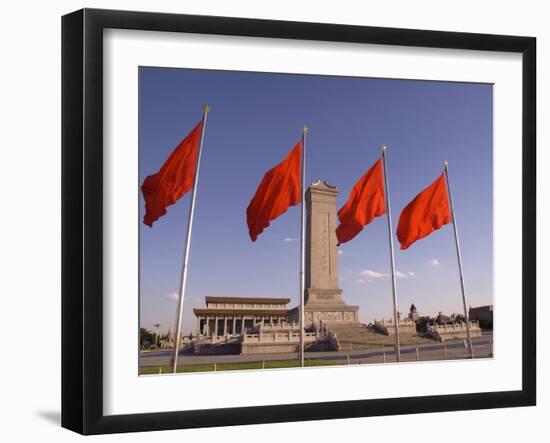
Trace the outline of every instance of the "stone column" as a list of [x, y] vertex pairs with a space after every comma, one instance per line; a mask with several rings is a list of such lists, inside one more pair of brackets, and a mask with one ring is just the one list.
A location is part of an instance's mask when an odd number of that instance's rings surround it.
[[222, 335], [227, 336], [227, 315], [224, 315], [224, 332], [223, 330], [224, 334]]
[[358, 306], [347, 305], [342, 298], [342, 291], [339, 287], [337, 236], [335, 232], [337, 224], [336, 199], [338, 192], [336, 188], [322, 181], [315, 181], [306, 191], [305, 200], [307, 217], [306, 222], [305, 257], [305, 297], [304, 318], [306, 327], [322, 317], [331, 321], [344, 321], [345, 316], [344, 312], [353, 312], [358, 310]]
[[218, 336], [218, 316], [215, 316], [215, 320], [214, 335], [217, 336]]
[[316, 181], [307, 189], [306, 196], [307, 217], [306, 226], [306, 263], [305, 276], [309, 302], [342, 302], [340, 295], [342, 291], [339, 288], [337, 250], [337, 241], [335, 230], [337, 225], [336, 204], [337, 189], [321, 181]]
[[205, 326], [205, 336], [210, 336], [209, 323], [210, 318], [209, 315], [206, 315]]
[[243, 315], [241, 315], [241, 333], [244, 333], [245, 329], [245, 316]]
[[233, 315], [232, 332], [232, 334], [236, 334], [236, 315]]

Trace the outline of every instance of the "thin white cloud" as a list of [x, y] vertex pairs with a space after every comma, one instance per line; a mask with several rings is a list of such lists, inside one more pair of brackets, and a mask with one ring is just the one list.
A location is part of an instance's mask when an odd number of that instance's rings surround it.
[[175, 293], [170, 293], [165, 296], [166, 299], [169, 300], [175, 301], [178, 300], [178, 293], [173, 292]]
[[386, 274], [371, 270], [365, 270], [360, 273], [361, 275], [370, 279], [376, 279], [383, 278], [389, 276], [389, 274]]
[[429, 265], [432, 266], [438, 266], [440, 265], [440, 261], [436, 258], [434, 258], [430, 260]]
[[288, 238], [284, 238], [284, 242], [293, 242], [298, 240], [296, 238], [292, 238], [286, 237]]
[[[391, 273], [382, 273], [377, 271], [371, 270], [365, 270], [360, 272], [360, 276], [364, 278], [360, 278], [361, 281], [355, 281], [358, 283], [364, 283], [370, 281], [376, 280], [378, 279], [391, 277]], [[406, 278], [411, 277], [415, 275], [415, 273], [411, 271], [406, 273], [396, 270], [395, 274], [397, 278]]]
[[345, 253], [341, 250], [338, 250], [338, 255], [342, 255]]

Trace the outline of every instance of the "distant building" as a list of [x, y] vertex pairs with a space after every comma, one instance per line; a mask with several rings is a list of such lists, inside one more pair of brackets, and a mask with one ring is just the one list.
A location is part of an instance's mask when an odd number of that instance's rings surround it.
[[451, 317], [448, 316], [443, 314], [442, 312], [439, 312], [437, 317], [436, 319], [436, 323], [440, 325], [444, 324], [451, 323], [453, 322], [451, 318]]
[[454, 323], [457, 322], [465, 322], [465, 320], [464, 315], [455, 313], [452, 313], [450, 317], [452, 322]]
[[471, 307], [469, 309], [469, 317], [471, 321], [488, 321], [493, 322], [493, 305], [485, 305], [487, 306]]

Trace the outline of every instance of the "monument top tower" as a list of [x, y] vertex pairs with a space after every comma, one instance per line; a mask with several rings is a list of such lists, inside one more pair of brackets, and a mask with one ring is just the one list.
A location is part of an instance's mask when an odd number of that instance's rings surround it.
[[330, 185], [323, 181], [316, 181], [307, 189], [305, 197], [306, 209], [306, 240], [305, 244], [306, 256], [305, 278], [306, 282], [306, 302], [328, 301], [342, 303], [340, 296], [342, 291], [339, 287], [338, 277], [337, 240], [335, 233], [336, 225], [336, 198], [338, 194], [336, 187]]
[[347, 305], [342, 298], [342, 291], [339, 287], [338, 252], [336, 235], [335, 231], [337, 223], [336, 212], [336, 198], [338, 194], [338, 189], [323, 181], [316, 181], [308, 187], [305, 195], [306, 213], [305, 264], [305, 325], [318, 325], [322, 322], [358, 322], [358, 306]]

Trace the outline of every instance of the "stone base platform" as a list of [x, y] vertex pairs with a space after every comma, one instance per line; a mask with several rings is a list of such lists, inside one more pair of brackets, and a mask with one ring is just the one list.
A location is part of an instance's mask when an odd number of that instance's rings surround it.
[[[301, 335], [298, 327], [288, 327], [284, 328], [276, 326], [272, 327], [262, 326], [252, 333], [243, 334], [241, 340], [241, 354], [245, 355], [258, 354], [269, 354], [284, 353], [299, 352]], [[306, 349], [315, 342], [323, 339], [319, 332], [315, 333], [304, 333], [304, 345]]]
[[[375, 321], [374, 328], [383, 334], [389, 336], [395, 336], [395, 324], [393, 320], [383, 320], [379, 321]], [[405, 335], [412, 336], [416, 335], [416, 324], [413, 320], [407, 319], [400, 319], [399, 322], [399, 333], [400, 337]]]
[[[299, 352], [301, 335], [298, 325], [274, 326], [263, 326], [263, 325], [250, 332], [240, 334], [205, 338], [194, 341], [194, 353], [203, 355], [226, 354], [238, 354], [245, 355], [290, 353]], [[318, 330], [314, 332], [305, 332], [304, 337], [304, 343], [306, 351], [310, 350], [321, 351], [327, 351], [336, 350], [330, 334]]]
[[230, 354], [237, 355], [241, 353], [241, 345], [240, 341], [233, 338], [233, 339], [222, 340], [216, 341], [209, 339], [203, 339], [194, 341], [193, 353], [200, 355], [223, 355]]
[[[384, 346], [394, 347], [395, 343], [395, 337], [386, 335], [381, 333], [377, 330], [361, 323], [332, 323], [327, 325], [328, 332], [337, 336], [341, 350], [348, 350], [369, 349]], [[429, 338], [425, 338], [417, 335], [400, 335], [400, 340], [402, 345], [415, 345], [433, 343], [433, 339]]]
[[[320, 328], [324, 325], [331, 323], [351, 324], [355, 324], [359, 322], [358, 314], [359, 306], [352, 305], [348, 305], [344, 303], [336, 303], [332, 304], [324, 303], [309, 303], [305, 305], [304, 314], [304, 322], [306, 329], [313, 326]], [[288, 317], [290, 321], [294, 321], [299, 324], [300, 318], [300, 307], [295, 307], [289, 311]]]

